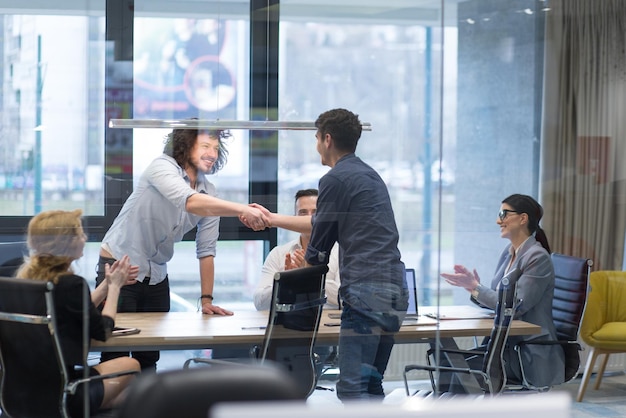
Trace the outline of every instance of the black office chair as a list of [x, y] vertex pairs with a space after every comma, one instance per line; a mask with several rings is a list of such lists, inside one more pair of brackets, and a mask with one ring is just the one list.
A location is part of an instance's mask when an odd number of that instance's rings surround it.
[[27, 254], [26, 242], [0, 242], [0, 276], [12, 277], [16, 271], [22, 264], [24, 260], [24, 255]]
[[53, 294], [55, 286], [50, 282], [0, 277], [0, 359], [2, 371], [0, 390], [0, 402], [3, 416], [18, 418], [61, 417], [68, 418], [67, 401], [68, 395], [74, 395], [80, 384], [133, 373], [127, 372], [97, 376], [83, 379], [71, 380], [63, 356], [56, 325]]
[[[275, 273], [269, 316], [263, 343], [252, 348], [250, 355], [261, 363], [268, 359], [281, 365], [293, 376], [300, 394], [305, 397], [309, 396], [315, 388], [317, 383], [316, 356], [313, 350], [315, 343], [323, 306], [326, 302], [325, 291], [325, 275], [328, 270], [327, 265], [319, 265]], [[185, 361], [184, 368], [188, 368], [191, 363], [224, 364], [224, 360], [216, 360], [201, 358], [192, 358]]]
[[583, 349], [577, 340], [581, 321], [587, 298], [588, 286], [590, 270], [593, 264], [593, 260], [554, 253], [551, 255], [555, 273], [555, 286], [552, 310], [553, 319], [557, 333], [558, 341], [523, 341], [514, 346], [520, 361], [523, 380], [519, 386], [513, 385], [512, 389], [548, 390], [548, 387], [538, 387], [533, 385], [527, 380], [522, 361], [522, 347], [533, 345], [561, 345], [565, 355], [565, 369], [564, 382], [569, 382], [577, 376], [580, 364], [580, 357], [579, 352]]
[[[512, 320], [519, 303], [516, 295], [517, 281], [521, 275], [520, 269], [514, 269], [501, 280], [498, 290], [498, 300], [495, 312], [494, 325], [485, 350], [472, 350], [430, 349], [427, 354], [427, 365], [419, 364], [406, 365], [403, 374], [406, 393], [408, 397], [419, 393], [423, 396], [428, 396], [439, 393], [443, 387], [435, 381], [435, 373], [440, 372], [456, 373], [475, 376], [482, 393], [490, 395], [499, 394], [504, 388], [506, 384], [506, 373], [504, 367], [503, 355]], [[452, 367], [438, 365], [438, 360], [431, 361], [431, 357], [435, 357], [438, 352], [440, 357], [450, 355], [461, 355], [468, 360], [472, 357], [482, 358], [482, 366], [480, 370], [467, 367]], [[426, 393], [420, 390], [411, 395], [408, 382], [408, 374], [416, 370], [426, 370], [429, 374], [432, 388], [432, 392]]]
[[214, 404], [224, 402], [299, 400], [304, 402], [305, 398], [290, 374], [280, 368], [272, 366], [269, 362], [264, 365], [254, 364], [241, 365], [218, 361], [211, 366], [140, 375], [129, 387], [126, 399], [118, 411], [117, 418], [170, 418], [174, 417], [197, 418], [211, 418], [210, 409]]

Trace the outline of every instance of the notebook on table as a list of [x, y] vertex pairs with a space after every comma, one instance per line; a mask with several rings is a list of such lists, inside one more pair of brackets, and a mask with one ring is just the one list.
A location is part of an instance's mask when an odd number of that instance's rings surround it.
[[434, 310], [429, 312], [424, 313], [424, 316], [431, 318], [443, 320], [464, 319], [487, 319], [494, 318], [495, 314], [493, 310], [470, 305], [462, 305], [460, 306], [440, 306], [438, 312]]

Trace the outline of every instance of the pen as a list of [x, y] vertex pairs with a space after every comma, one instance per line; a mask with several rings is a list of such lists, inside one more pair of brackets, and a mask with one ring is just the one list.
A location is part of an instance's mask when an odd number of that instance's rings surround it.
[[242, 327], [242, 330], [259, 330], [266, 329], [266, 327], [264, 326], [251, 326], [249, 327]]

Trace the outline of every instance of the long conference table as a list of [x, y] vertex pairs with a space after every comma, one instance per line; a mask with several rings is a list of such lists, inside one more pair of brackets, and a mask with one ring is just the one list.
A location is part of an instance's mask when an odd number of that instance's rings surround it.
[[[240, 311], [231, 316], [206, 315], [198, 312], [140, 313], [119, 313], [116, 317], [116, 327], [134, 327], [140, 329], [139, 334], [112, 337], [106, 342], [92, 341], [91, 351], [118, 351], [175, 350], [203, 349], [221, 347], [249, 347], [255, 344], [262, 344], [268, 319], [268, 311]], [[419, 317], [414, 324], [403, 326], [396, 335], [396, 343], [412, 343], [429, 342], [436, 338], [449, 339], [457, 337], [489, 336], [493, 327], [493, 319], [446, 319], [438, 321], [427, 317]], [[322, 316], [317, 338], [318, 344], [336, 345], [338, 341], [340, 320], [331, 318], [340, 311], [324, 310]], [[509, 335], [529, 335], [539, 333], [542, 327], [515, 319], [511, 326]]]

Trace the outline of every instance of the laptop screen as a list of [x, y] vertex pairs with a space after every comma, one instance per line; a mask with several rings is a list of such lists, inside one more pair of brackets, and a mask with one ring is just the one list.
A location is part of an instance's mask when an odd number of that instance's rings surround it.
[[415, 270], [408, 267], [405, 271], [405, 275], [407, 286], [409, 293], [409, 303], [407, 311], [408, 315], [418, 314], [417, 290], [416, 285], [416, 279]]

